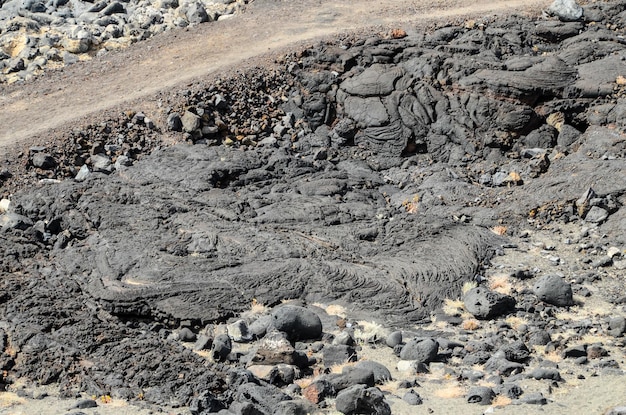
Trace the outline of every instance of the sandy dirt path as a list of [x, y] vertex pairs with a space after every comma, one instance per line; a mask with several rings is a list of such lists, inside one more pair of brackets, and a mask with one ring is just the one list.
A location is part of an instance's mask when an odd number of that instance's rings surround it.
[[168, 90], [208, 74], [217, 73], [247, 59], [284, 48], [298, 42], [358, 29], [416, 24], [442, 18], [504, 14], [519, 10], [539, 10], [548, 6], [549, 0], [478, 0], [470, 3], [453, 0], [432, 0], [428, 2], [413, 0], [256, 0], [248, 6], [245, 12], [229, 19], [184, 30], [174, 31], [134, 45], [123, 51], [113, 53], [54, 72], [22, 85], [0, 86], [0, 148], [18, 144], [38, 136], [43, 138], [47, 132], [73, 121], [124, 103], [148, 101], [158, 92]]

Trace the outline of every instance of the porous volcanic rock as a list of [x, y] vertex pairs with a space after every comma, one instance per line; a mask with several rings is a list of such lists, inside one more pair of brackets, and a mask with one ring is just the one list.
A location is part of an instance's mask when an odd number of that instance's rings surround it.
[[[250, 322], [251, 333], [263, 338], [245, 357], [235, 350], [226, 328], [254, 305], [273, 307], [294, 298], [301, 307], [325, 301], [398, 329], [429, 319], [446, 299], [460, 298], [464, 282], [479, 281], [494, 255], [503, 256], [516, 246], [506, 238], [530, 225], [534, 230], [553, 223], [581, 223], [596, 205], [607, 214], [580, 233], [581, 268], [589, 269], [600, 256], [607, 268], [612, 263], [602, 240], [620, 241], [624, 239], [626, 191], [625, 85], [621, 79], [626, 47], [623, 41], [623, 2], [585, 5], [583, 20], [569, 22], [512, 17], [444, 28], [397, 38], [376, 35], [361, 39], [347, 37], [310, 46], [277, 59], [277, 69], [253, 69], [208, 85], [196, 84], [165, 98], [162, 124], [179, 131], [177, 145], [162, 146], [160, 130], [136, 110], [72, 132], [59, 144], [44, 147], [55, 164], [29, 163], [29, 155], [1, 164], [2, 196], [12, 199], [7, 211], [0, 214], [0, 311], [3, 320], [0, 356], [3, 384], [21, 377], [47, 384], [57, 383], [67, 397], [82, 392], [209, 409], [279, 411], [291, 397], [243, 368], [246, 364], [292, 366], [309, 371], [322, 345], [306, 345], [271, 329], [268, 319]], [[489, 337], [441, 349], [437, 358], [459, 357], [466, 365], [484, 364], [484, 371], [461, 370], [453, 375], [473, 383], [487, 374], [519, 380], [529, 361], [540, 365], [523, 344], [544, 344], [546, 351], [562, 351], [572, 346], [555, 333], [575, 332], [578, 337], [608, 329], [617, 336], [623, 334], [621, 322], [564, 322], [529, 289], [514, 292], [521, 323], [516, 332], [506, 321], [491, 322], [492, 312], [484, 315]], [[348, 414], [365, 408], [390, 413], [381, 391], [357, 384], [342, 391], [336, 402]], [[195, 334], [213, 324], [225, 330], [201, 334], [199, 348], [214, 347], [207, 360], [181, 345], [171, 331], [186, 328]], [[567, 373], [547, 366], [527, 371], [531, 377], [557, 382]], [[618, 360], [604, 359], [603, 346], [592, 347], [595, 369], [616, 370]], [[389, 336], [389, 344], [400, 352], [403, 338], [427, 337], [439, 340], [440, 334], [412, 335]], [[114, 17], [130, 4], [115, 3], [93, 13]], [[66, 47], [81, 51], [90, 36], [78, 32]], [[576, 201], [592, 187], [587, 205], [580, 213]], [[550, 266], [563, 264], [543, 243]], [[576, 289], [583, 293], [593, 278], [581, 277]], [[610, 295], [615, 303], [623, 302], [623, 286]], [[544, 395], [528, 395], [527, 403], [545, 403]], [[349, 319], [341, 320], [344, 329], [355, 328]], [[265, 393], [273, 396], [270, 404], [262, 402]], [[532, 277], [540, 271], [524, 271], [519, 274]], [[602, 236], [588, 242], [589, 233]]]

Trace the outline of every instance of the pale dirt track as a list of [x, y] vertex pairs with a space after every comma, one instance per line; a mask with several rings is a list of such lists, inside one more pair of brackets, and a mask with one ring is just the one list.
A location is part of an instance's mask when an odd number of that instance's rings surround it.
[[134, 45], [126, 50], [74, 65], [22, 85], [0, 86], [0, 149], [38, 138], [44, 141], [49, 131], [101, 111], [132, 102], [132, 109], [154, 108], [155, 95], [207, 75], [219, 73], [249, 59], [304, 41], [355, 30], [372, 28], [407, 27], [440, 19], [453, 19], [465, 16], [477, 17], [521, 11], [538, 11], [550, 5], [547, 0], [479, 0], [469, 3], [456, 0], [433, 0], [426, 2], [414, 0], [257, 0], [250, 4], [244, 13], [227, 20], [203, 25], [187, 30], [174, 31]]

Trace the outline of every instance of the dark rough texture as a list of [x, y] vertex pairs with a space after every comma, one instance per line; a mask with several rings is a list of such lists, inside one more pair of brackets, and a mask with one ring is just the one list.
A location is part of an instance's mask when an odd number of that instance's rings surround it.
[[347, 415], [365, 414], [376, 415], [391, 415], [391, 410], [388, 404], [384, 399], [384, 395], [378, 388], [372, 387], [368, 387], [364, 385], [355, 385], [339, 393], [337, 396], [335, 404], [337, 411]]
[[389, 369], [382, 364], [374, 361], [366, 360], [362, 360], [355, 364], [354, 368], [357, 368], [369, 371], [373, 374], [374, 378], [374, 382], [379, 385], [392, 380], [392, 377]]
[[336, 396], [337, 393], [332, 384], [328, 379], [324, 378], [317, 378], [308, 386], [302, 391], [302, 395], [308, 400], [313, 403], [316, 404], [322, 401], [326, 398]]
[[467, 403], [477, 403], [481, 405], [489, 405], [495, 397], [496, 395], [492, 388], [484, 386], [477, 386], [470, 388], [467, 394]]
[[570, 306], [574, 304], [571, 284], [567, 282], [560, 275], [546, 275], [538, 280], [534, 285], [533, 290], [540, 300], [553, 305], [560, 306]]
[[240, 386], [237, 390], [237, 397], [236, 402], [241, 403], [248, 403], [254, 405], [262, 414], [273, 415], [275, 412], [276, 408], [281, 402], [291, 400], [291, 397], [282, 392], [279, 388], [269, 385], [262, 386], [254, 383], [247, 383]]
[[507, 397], [511, 399], [515, 399], [520, 397], [524, 393], [521, 387], [513, 383], [504, 383], [497, 389], [499, 394]]
[[528, 348], [522, 341], [517, 341], [510, 344], [504, 346], [499, 350], [504, 353], [505, 358], [510, 361], [524, 363], [530, 356], [530, 352]]
[[464, 295], [463, 299], [464, 305], [468, 312], [469, 312], [479, 319], [488, 319], [511, 312], [515, 306], [515, 299], [509, 296], [492, 291], [491, 291], [484, 287], [476, 287], [471, 289]]
[[331, 374], [328, 378], [335, 391], [339, 392], [355, 385], [365, 385], [371, 387], [375, 386], [373, 371], [362, 368], [346, 366], [343, 370], [341, 374]]
[[438, 352], [439, 346], [436, 340], [432, 339], [415, 338], [408, 341], [401, 350], [400, 354], [400, 358], [404, 360], [415, 360], [421, 363], [428, 363], [435, 359]]
[[[0, 171], [2, 198], [11, 194], [11, 211], [0, 216], [0, 309], [6, 341], [17, 354], [1, 353], [2, 368], [9, 378], [25, 377], [46, 384], [57, 383], [65, 396], [109, 394], [156, 403], [214, 405], [240, 410], [279, 411], [280, 401], [270, 408], [235, 393], [242, 385], [249, 396], [276, 391], [251, 387], [259, 382], [246, 370], [229, 371], [225, 364], [209, 362], [181, 346], [170, 334], [182, 325], [197, 331], [208, 323], [225, 322], [257, 302], [271, 307], [291, 298], [304, 305], [320, 301], [345, 305], [352, 314], [399, 327], [428, 319], [445, 298], [460, 298], [462, 284], [484, 271], [492, 254], [508, 241], [488, 229], [502, 224], [512, 232], [556, 223], [582, 221], [594, 203], [608, 215], [594, 225], [600, 235], [623, 241], [625, 233], [626, 116], [625, 86], [615, 81], [623, 69], [623, 2], [613, 7], [594, 4], [584, 21], [564, 23], [551, 20], [534, 21], [518, 16], [486, 22], [479, 27], [451, 26], [401, 39], [378, 38], [323, 43], [286, 55], [276, 70], [250, 70], [209, 86], [193, 85], [163, 98], [170, 110], [161, 121], [180, 133], [180, 144], [163, 148], [160, 133], [141, 113], [126, 114], [72, 131], [60, 144], [44, 148], [57, 162], [48, 169], [30, 164], [30, 152], [17, 161], [3, 161]], [[486, 372], [507, 376], [524, 371], [526, 350], [519, 344], [484, 339], [492, 348], [442, 351], [467, 363], [485, 364]], [[311, 364], [305, 352], [268, 329], [268, 321], [260, 321], [251, 332], [264, 337], [239, 364], [289, 364], [305, 371]], [[475, 312], [485, 318], [513, 310], [511, 300], [484, 292], [488, 310]], [[522, 339], [530, 344], [547, 344], [555, 327], [537, 324]], [[554, 311], [529, 292], [518, 312]], [[575, 202], [592, 186], [596, 195], [580, 213]], [[216, 360], [239, 359], [226, 348], [219, 352]], [[80, 183], [73, 180], [80, 170], [89, 172]], [[199, 348], [216, 344], [206, 336]], [[621, 322], [609, 328], [621, 334]], [[610, 368], [616, 361], [597, 362]], [[503, 326], [497, 330], [516, 336]]]
[[527, 375], [530, 377], [538, 380], [543, 379], [547, 379], [551, 380], [558, 381], [562, 380], [561, 376], [558, 370], [554, 368], [536, 368]]
[[272, 324], [274, 328], [287, 334], [291, 341], [316, 339], [320, 337], [322, 333], [322, 323], [319, 316], [312, 311], [302, 307], [286, 305], [286, 306], [276, 308], [272, 313]]
[[343, 364], [349, 362], [353, 362], [357, 360], [357, 354], [355, 348], [351, 346], [345, 345], [326, 345], [322, 351], [322, 357], [324, 365], [329, 368], [335, 365]]
[[[51, 252], [58, 257], [58, 273], [72, 272], [85, 291], [100, 301], [107, 310], [116, 315], [130, 314], [207, 322], [224, 318], [247, 308], [253, 298], [272, 305], [284, 298], [302, 297], [311, 301], [323, 299], [347, 301], [366, 310], [376, 307], [391, 320], [421, 319], [444, 298], [453, 296], [468, 276], [473, 274], [496, 238], [485, 229], [464, 226], [434, 217], [428, 220], [407, 213], [388, 203], [382, 194], [367, 189], [374, 183], [382, 183], [380, 176], [365, 166], [355, 169], [359, 164], [320, 165], [296, 160], [282, 151], [234, 152], [230, 149], [183, 145], [156, 151], [141, 169], [129, 168], [124, 175], [42, 188], [38, 194], [17, 199], [18, 209], [38, 219], [62, 218], [60, 231], [70, 230], [67, 249]], [[375, 250], [369, 241], [355, 238], [354, 228], [374, 227], [380, 230]], [[47, 205], [59, 192], [69, 195], [64, 202]], [[287, 185], [298, 187], [299, 193], [285, 192]], [[371, 259], [366, 263], [352, 259], [357, 255]], [[389, 221], [390, 216], [404, 217], [402, 221]], [[445, 278], [447, 284], [436, 284], [437, 278]], [[190, 167], [183, 171], [179, 168], [187, 163]]]

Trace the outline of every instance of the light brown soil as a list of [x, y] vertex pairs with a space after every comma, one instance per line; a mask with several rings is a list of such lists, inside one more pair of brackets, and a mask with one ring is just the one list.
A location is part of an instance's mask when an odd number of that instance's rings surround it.
[[42, 145], [55, 134], [50, 130], [65, 127], [70, 123], [121, 105], [129, 109], [147, 112], [156, 108], [156, 93], [170, 90], [211, 74], [221, 74], [246, 64], [261, 64], [271, 58], [271, 54], [301, 42], [356, 30], [384, 33], [390, 28], [401, 27], [407, 30], [418, 25], [425, 26], [434, 21], [510, 13], [516, 11], [539, 11], [550, 3], [545, 0], [479, 0], [469, 3], [458, 0], [432, 0], [424, 3], [411, 0], [396, 0], [388, 2], [377, 0], [256, 0], [248, 6], [245, 12], [226, 20], [164, 34], [119, 52], [113, 52], [88, 62], [82, 62], [48, 74], [29, 83], [0, 86], [0, 147], [8, 151], [8, 147], [35, 141]]

